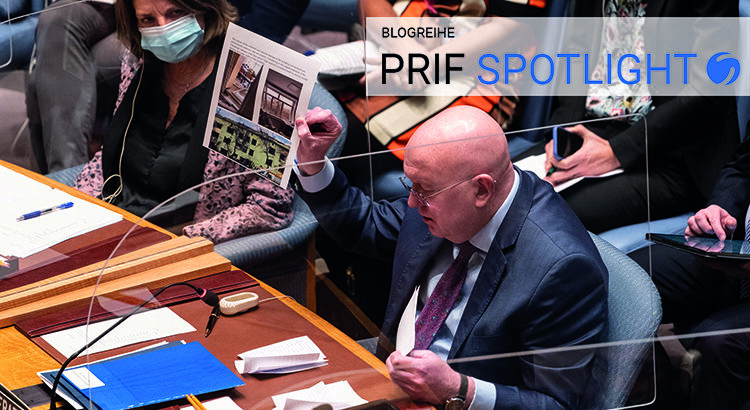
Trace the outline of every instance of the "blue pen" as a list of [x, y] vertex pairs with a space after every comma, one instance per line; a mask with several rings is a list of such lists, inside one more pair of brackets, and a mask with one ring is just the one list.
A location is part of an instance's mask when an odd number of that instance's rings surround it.
[[73, 202], [67, 202], [50, 208], [34, 211], [23, 215], [18, 217], [16, 221], [22, 221], [34, 218], [43, 215], [59, 210], [71, 208], [73, 206]]

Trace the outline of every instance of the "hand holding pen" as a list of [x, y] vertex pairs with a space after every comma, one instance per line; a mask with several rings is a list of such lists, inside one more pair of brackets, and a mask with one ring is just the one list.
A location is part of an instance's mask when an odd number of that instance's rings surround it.
[[33, 211], [22, 215], [16, 218], [18, 222], [38, 217], [53, 212], [60, 210], [67, 209], [72, 207], [74, 203], [72, 202], [67, 202], [62, 204], [52, 207], [40, 210]]

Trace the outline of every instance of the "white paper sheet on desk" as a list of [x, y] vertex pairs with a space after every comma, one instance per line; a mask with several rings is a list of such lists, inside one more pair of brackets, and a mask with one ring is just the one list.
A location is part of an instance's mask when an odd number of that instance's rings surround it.
[[[533, 172], [542, 180], [546, 175], [546, 172], [544, 168], [544, 164], [546, 159], [546, 154], [539, 154], [541, 155], [530, 156], [518, 161], [513, 161], [514, 164], [523, 170]], [[619, 168], [601, 175], [583, 177], [579, 177], [558, 185], [554, 187], [555, 191], [559, 192], [579, 182], [585, 178], [602, 178], [611, 176], [622, 173], [622, 169]]]
[[241, 359], [235, 361], [235, 367], [239, 373], [289, 373], [327, 365], [327, 358], [308, 336], [302, 336], [248, 351], [237, 355]]
[[[105, 351], [133, 344], [151, 340], [160, 339], [170, 336], [195, 331], [196, 329], [169, 308], [160, 308], [143, 312], [133, 315], [91, 347], [88, 352], [93, 353]], [[88, 338], [85, 325], [47, 334], [41, 337], [64, 356], [68, 357], [81, 348], [89, 341], [95, 338], [120, 318], [116, 318], [96, 323], [90, 324], [88, 328]]]
[[322, 381], [312, 387], [278, 395], [271, 397], [275, 405], [275, 410], [310, 410], [322, 404], [329, 404], [335, 410], [346, 408], [366, 403], [352, 388], [347, 381], [341, 381], [325, 385]]
[[[105, 208], [73, 196], [63, 191], [55, 189], [4, 167], [0, 167], [0, 189], [3, 193], [0, 197], [0, 255], [24, 258], [56, 244], [121, 220], [121, 215]], [[73, 202], [73, 207], [53, 212], [23, 221], [17, 221], [17, 217], [27, 213], [60, 205], [69, 202]]]
[[[230, 397], [226, 396], [207, 401], [201, 402], [207, 410], [242, 410], [242, 408], [235, 403]], [[194, 410], [194, 406], [185, 406], [180, 408], [183, 410]]]

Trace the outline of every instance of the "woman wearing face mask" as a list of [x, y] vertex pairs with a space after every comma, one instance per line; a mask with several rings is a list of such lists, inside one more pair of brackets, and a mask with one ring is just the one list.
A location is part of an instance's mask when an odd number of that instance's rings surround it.
[[[130, 82], [121, 84], [120, 99], [102, 148], [78, 175], [75, 186], [85, 192], [102, 198], [137, 215], [143, 215], [161, 202], [196, 184], [245, 169], [202, 146], [216, 74], [217, 60], [228, 24], [237, 19], [237, 10], [225, 0], [117, 0], [115, 4], [118, 36], [131, 53], [142, 61]], [[203, 186], [195, 214], [196, 223], [182, 229], [187, 236], [203, 236], [218, 242], [261, 231], [281, 228], [291, 223], [293, 191], [285, 190], [258, 176], [250, 175], [227, 179]]]

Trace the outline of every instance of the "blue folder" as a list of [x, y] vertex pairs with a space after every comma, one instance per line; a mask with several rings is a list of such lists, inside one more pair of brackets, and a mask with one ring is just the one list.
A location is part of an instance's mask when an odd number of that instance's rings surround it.
[[192, 342], [171, 347], [96, 363], [88, 366], [89, 371], [105, 385], [80, 391], [103, 410], [128, 409], [183, 398], [188, 394], [200, 394], [232, 388], [244, 384], [242, 380], [215, 357], [198, 342]]
[[[90, 403], [89, 398], [79, 391], [73, 384], [63, 377], [61, 378], [57, 389], [58, 393], [64, 393], [78, 402], [84, 409], [91, 410], [102, 410], [94, 403]], [[175, 341], [164, 344], [160, 344], [136, 351], [118, 356], [97, 361], [96, 363], [105, 361], [118, 360], [127, 356], [142, 354], [148, 351], [162, 349], [184, 344], [184, 341]], [[39, 373], [39, 376], [46, 381], [48, 386], [52, 386], [54, 384], [54, 380], [59, 370], [51, 370]]]

